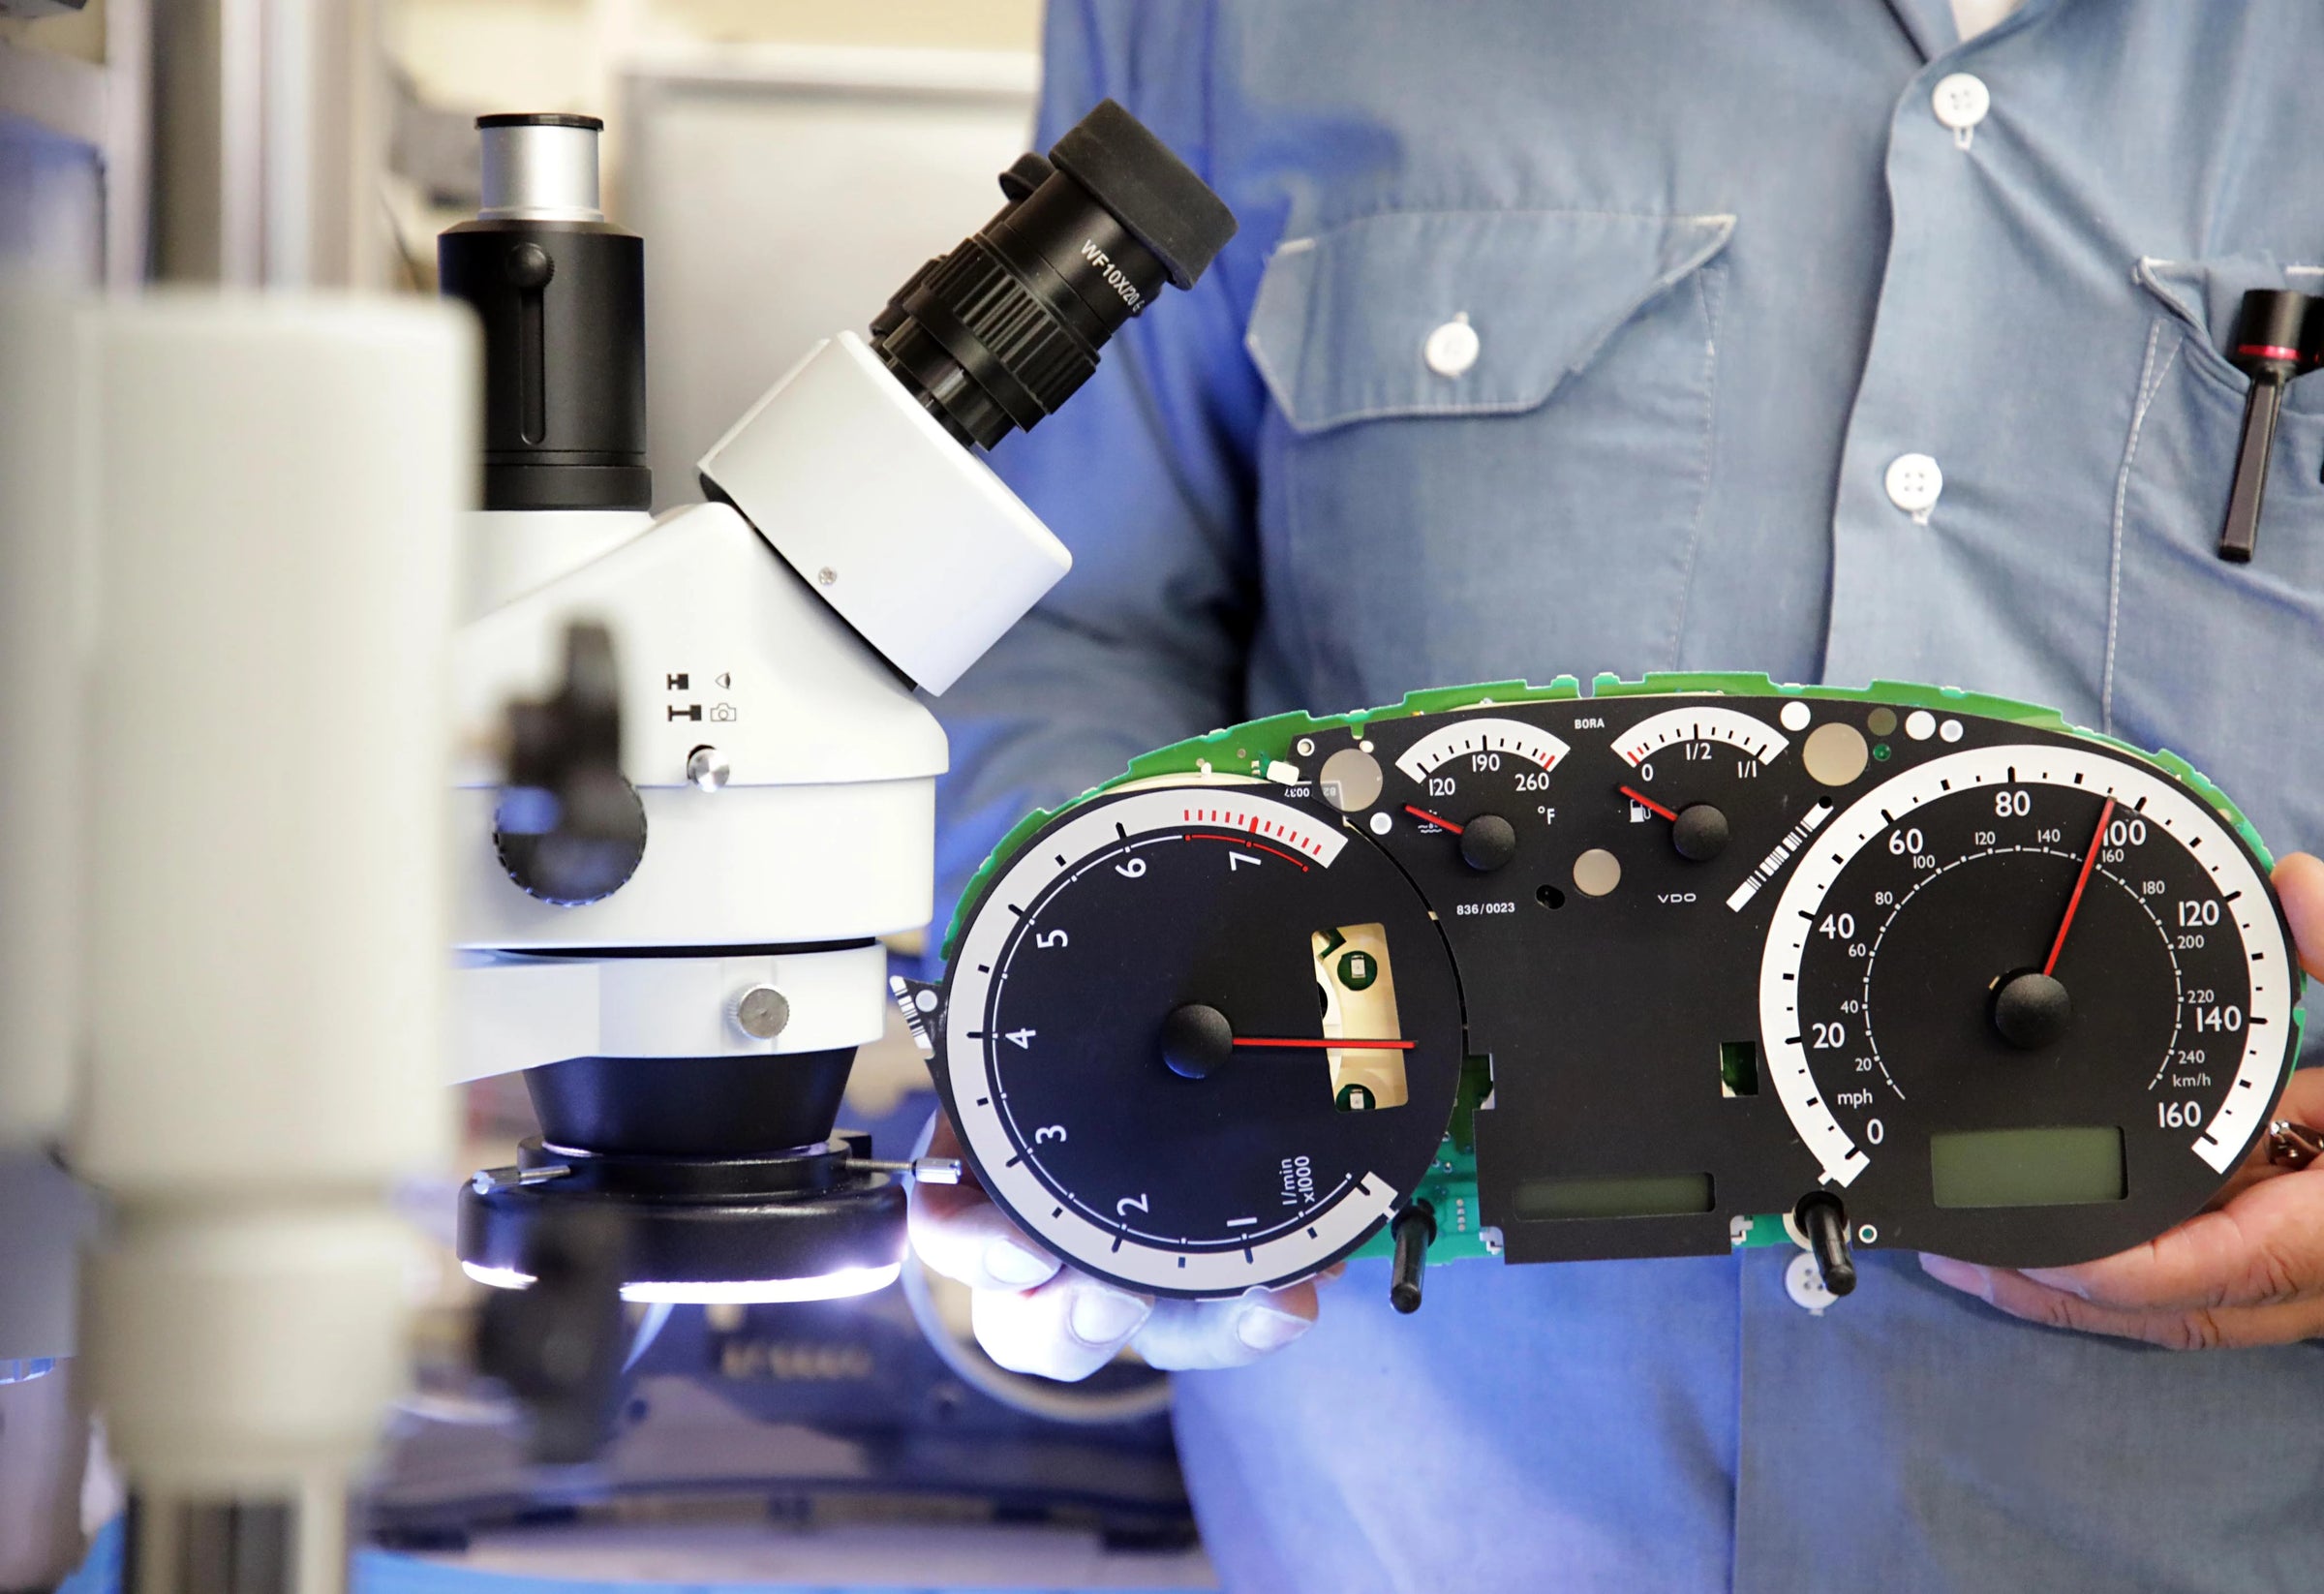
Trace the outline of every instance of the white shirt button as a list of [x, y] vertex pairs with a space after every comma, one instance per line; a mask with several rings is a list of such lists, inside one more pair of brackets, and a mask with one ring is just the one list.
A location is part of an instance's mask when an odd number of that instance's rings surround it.
[[1944, 480], [1937, 460], [1923, 453], [1907, 453], [1896, 458], [1887, 467], [1884, 477], [1884, 490], [1895, 507], [1918, 518], [1925, 518], [1940, 498]]
[[1824, 1284], [1817, 1259], [1812, 1254], [1802, 1251], [1792, 1257], [1786, 1270], [1785, 1284], [1789, 1299], [1812, 1315], [1820, 1317], [1836, 1299]]
[[1428, 334], [1422, 349], [1424, 362], [1433, 373], [1449, 379], [1459, 377], [1472, 368], [1480, 353], [1482, 342], [1463, 312], [1452, 320], [1439, 325]]
[[1941, 79], [1935, 86], [1932, 98], [1934, 113], [1941, 124], [1959, 133], [1973, 129], [1987, 116], [1991, 104], [1990, 91], [1982, 79], [1970, 73], [1955, 73]]

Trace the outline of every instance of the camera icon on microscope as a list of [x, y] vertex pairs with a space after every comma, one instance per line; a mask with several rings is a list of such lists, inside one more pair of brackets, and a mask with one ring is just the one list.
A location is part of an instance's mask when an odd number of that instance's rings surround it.
[[717, 703], [708, 710], [708, 720], [717, 722], [728, 722], [736, 720], [739, 717], [739, 711], [731, 703]]

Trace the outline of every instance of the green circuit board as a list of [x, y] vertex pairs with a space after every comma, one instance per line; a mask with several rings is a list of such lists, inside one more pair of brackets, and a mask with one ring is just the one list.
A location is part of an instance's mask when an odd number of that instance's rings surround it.
[[[1943, 687], [1881, 681], [1860, 690], [1778, 684], [1761, 674], [1727, 672], [1650, 673], [1636, 682], [1598, 674], [1585, 694], [1578, 677], [1561, 676], [1544, 685], [1506, 682], [1414, 691], [1395, 704], [1320, 718], [1301, 712], [1279, 714], [1180, 741], [1135, 758], [1121, 774], [1055, 810], [1035, 811], [1014, 827], [968, 883], [947, 933], [944, 955], [951, 958], [959, 936], [990, 883], [1041, 827], [1076, 805], [1132, 783], [1173, 777], [1227, 777], [1265, 782], [1272, 767], [1303, 758], [1302, 742], [1337, 729], [1361, 737], [1368, 726], [1398, 719], [1496, 705], [1648, 696], [1783, 696], [1980, 716], [2088, 740], [2152, 764], [2192, 786], [2246, 840], [2267, 867], [2274, 861], [2254, 829], [2223, 792], [2184, 759], [2168, 751], [2150, 751], [2067, 721], [2051, 708]], [[1428, 1249], [1431, 1263], [1497, 1255], [1500, 1249], [1480, 1220], [1474, 1116], [1490, 1086], [1489, 1064], [1474, 1058], [1465, 1066], [1451, 1123], [1432, 1165], [1415, 1191], [1436, 1213], [1437, 1238]], [[1733, 1218], [1728, 1236], [1736, 1248], [1793, 1243], [1798, 1238], [1787, 1213], [1775, 1212]], [[1385, 1228], [1353, 1254], [1364, 1257], [1391, 1256], [1394, 1242]], [[1890, 750], [1879, 745], [1872, 756], [1885, 760]]]

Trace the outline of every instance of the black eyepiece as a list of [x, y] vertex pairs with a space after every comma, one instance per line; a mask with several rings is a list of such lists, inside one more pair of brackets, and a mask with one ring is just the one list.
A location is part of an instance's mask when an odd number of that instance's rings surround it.
[[495, 510], [643, 510], [651, 504], [651, 475], [647, 464], [643, 241], [606, 221], [599, 204], [597, 118], [561, 113], [501, 113], [478, 117], [482, 187], [480, 214], [439, 235], [441, 291], [472, 306], [483, 331], [483, 507]]
[[961, 247], [916, 271], [872, 324], [872, 343], [886, 364], [952, 434], [965, 444], [988, 448], [1014, 428], [1029, 428], [1063, 403], [1095, 370], [1103, 344], [1169, 284], [1190, 289], [1238, 229], [1232, 213], [1196, 174], [1118, 104], [1108, 99], [1063, 136], [1047, 157], [1022, 156], [999, 179], [1008, 204]]

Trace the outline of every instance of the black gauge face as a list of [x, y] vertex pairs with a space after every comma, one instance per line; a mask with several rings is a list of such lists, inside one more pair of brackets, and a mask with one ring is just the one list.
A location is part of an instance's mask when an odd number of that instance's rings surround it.
[[2248, 857], [2212, 814], [2144, 769], [2073, 748], [2018, 745], [1940, 756], [1875, 789], [1817, 835], [1777, 906], [1761, 970], [1762, 1027], [1777, 1088], [1830, 1183], [1870, 1192], [1907, 1186], [1968, 1232], [1991, 1213], [1980, 1260], [2052, 1261], [2035, 1245], [2013, 1257], [2000, 1216], [2046, 1207], [2121, 1208], [2132, 1235], [2157, 1232], [2233, 1168], [2261, 1127], [2278, 1083], [2295, 992], [2270, 896]]
[[1232, 787], [1164, 787], [1087, 803], [1031, 841], [990, 891], [954, 959], [946, 1022], [946, 1065], [955, 1115], [987, 1191], [1024, 1226], [1086, 1271], [1145, 1292], [1214, 1296], [1303, 1277], [1358, 1245], [1420, 1180], [1447, 1128], [1459, 1074], [1462, 1022], [1451, 958], [1419, 895], [1387, 856], [1326, 812]]

